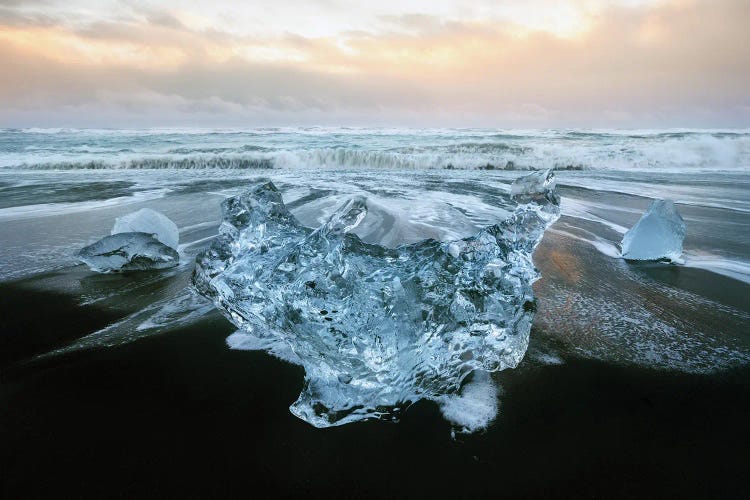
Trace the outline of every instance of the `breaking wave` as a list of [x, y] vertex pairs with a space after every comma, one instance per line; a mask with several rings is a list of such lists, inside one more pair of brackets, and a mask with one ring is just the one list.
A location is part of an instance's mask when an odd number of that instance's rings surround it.
[[240, 170], [258, 169], [351, 168], [404, 169], [454, 169], [505, 170], [510, 171], [545, 170], [552, 168], [559, 170], [583, 170], [585, 165], [555, 162], [546, 167], [537, 163], [521, 163], [498, 156], [469, 153], [461, 154], [412, 153], [335, 149], [319, 149], [304, 151], [281, 151], [273, 153], [266, 153], [242, 155], [230, 154], [207, 154], [203, 152], [181, 156], [165, 156], [119, 160], [115, 158], [71, 161], [50, 161], [35, 163], [21, 163], [9, 167], [26, 170], [71, 170], [104, 169], [142, 170], [159, 169], [233, 169]]
[[0, 130], [0, 167], [36, 170], [117, 169], [187, 169], [348, 168], [403, 169], [576, 170], [625, 170], [680, 171], [684, 169], [745, 169], [750, 167], [750, 132], [746, 131], [537, 131], [455, 130], [343, 129], [259, 129], [214, 131], [206, 130], [47, 130]]
[[129, 160], [121, 162], [100, 160], [49, 162], [30, 164], [21, 164], [16, 167], [20, 169], [37, 170], [61, 170], [110, 169], [143, 170], [158, 169], [264, 169], [273, 168], [273, 161], [265, 158], [237, 158], [217, 156], [209, 157], [194, 156], [186, 158], [148, 158]]

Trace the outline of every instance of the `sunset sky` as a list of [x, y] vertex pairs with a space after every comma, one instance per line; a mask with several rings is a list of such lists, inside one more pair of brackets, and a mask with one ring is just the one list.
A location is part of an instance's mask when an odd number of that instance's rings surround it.
[[432, 0], [410, 1], [288, 0], [240, 2], [67, 0], [0, 0], [0, 126], [100, 126], [123, 127], [160, 126], [368, 125], [538, 127], [750, 127], [750, 0], [523, 0]]

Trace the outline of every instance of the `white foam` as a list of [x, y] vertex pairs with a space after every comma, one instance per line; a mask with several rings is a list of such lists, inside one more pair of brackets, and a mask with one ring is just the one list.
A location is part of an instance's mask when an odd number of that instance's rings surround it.
[[592, 236], [589, 238], [585, 238], [563, 230], [557, 229], [553, 227], [547, 231], [555, 234], [559, 234], [570, 238], [584, 242], [591, 245], [604, 255], [613, 258], [619, 258], [621, 257], [619, 249], [612, 243], [588, 232], [586, 232]]
[[750, 262], [736, 260], [708, 255], [702, 255], [686, 254], [683, 266], [702, 269], [706, 270], [741, 281], [745, 283], [750, 283]]
[[[454, 208], [444, 197], [426, 193], [418, 204], [413, 199], [401, 198], [384, 198], [363, 192], [359, 195], [366, 197], [367, 215], [364, 220], [353, 232], [369, 243], [377, 243], [391, 248], [404, 244], [414, 243], [430, 238], [440, 241], [453, 241], [473, 234], [478, 230], [476, 224], [460, 211]], [[295, 215], [305, 224], [312, 227], [318, 226], [329, 218], [333, 211], [349, 198], [351, 193], [341, 195], [329, 196], [313, 201], [294, 211]], [[475, 201], [476, 208], [482, 209], [481, 204]], [[495, 213], [503, 213], [496, 208]]]
[[593, 222], [599, 223], [621, 234], [627, 233], [628, 228], [607, 220], [592, 213], [590, 208], [604, 208], [613, 211], [631, 211], [635, 213], [641, 213], [634, 210], [623, 209], [615, 206], [605, 206], [600, 204], [592, 203], [565, 196], [561, 198], [561, 211], [562, 215]]
[[[44, 357], [93, 348], [119, 346], [146, 337], [163, 333], [172, 329], [190, 324], [212, 312], [215, 308], [211, 302], [186, 288], [179, 291], [172, 297], [157, 301], [99, 330], [77, 340], [71, 344], [39, 356]], [[113, 294], [105, 298], [111, 300], [117, 294]], [[136, 290], [127, 290], [133, 292]]]
[[476, 432], [487, 428], [496, 419], [499, 409], [498, 390], [491, 377], [484, 371], [475, 371], [472, 380], [464, 385], [459, 395], [445, 396], [439, 403], [442, 414], [446, 419], [457, 426], [461, 432]]
[[17, 220], [50, 216], [87, 211], [120, 205], [131, 204], [161, 198], [165, 196], [170, 190], [165, 188], [134, 193], [133, 195], [113, 198], [105, 200], [100, 200], [80, 202], [42, 204], [19, 206], [0, 209], [0, 220], [4, 221]]
[[549, 353], [543, 353], [539, 352], [541, 353], [536, 353], [533, 357], [534, 360], [542, 364], [547, 365], [560, 365], [564, 364], [564, 360], [559, 356]]

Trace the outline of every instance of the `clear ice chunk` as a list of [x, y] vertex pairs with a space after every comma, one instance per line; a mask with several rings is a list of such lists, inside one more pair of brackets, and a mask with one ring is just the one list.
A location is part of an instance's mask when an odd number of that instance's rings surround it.
[[93, 244], [85, 247], [79, 251], [78, 258], [93, 270], [104, 273], [163, 269], [176, 266], [179, 262], [179, 256], [176, 250], [164, 244], [149, 234], [141, 232], [125, 232], [105, 237]]
[[667, 259], [674, 261], [679, 259], [683, 250], [683, 242], [686, 232], [686, 226], [682, 218], [671, 200], [656, 199], [635, 225], [625, 233], [622, 242], [622, 256], [629, 260], [654, 260]]
[[559, 217], [559, 203], [552, 172], [536, 172], [515, 182], [511, 188], [518, 207], [507, 220], [480, 230], [475, 236], [447, 243], [430, 239], [393, 248], [365, 243], [353, 231], [367, 217], [368, 200], [357, 196], [340, 207], [326, 223], [314, 230], [303, 226], [287, 209], [277, 188], [268, 181], [222, 203], [223, 219], [217, 239], [198, 256], [192, 282], [199, 292], [213, 300], [217, 308], [240, 329], [233, 339], [279, 351], [278, 343], [286, 344], [306, 372], [303, 391], [290, 409], [296, 416], [320, 428], [371, 418], [394, 419], [402, 407], [423, 398], [444, 403], [446, 397], [460, 394], [463, 380], [475, 370], [493, 372], [517, 366], [527, 349], [534, 306], [532, 283], [540, 276], [532, 263], [532, 253], [547, 227]]
[[135, 212], [117, 218], [113, 228], [111, 234], [140, 232], [154, 235], [157, 240], [177, 251], [179, 239], [179, 230], [176, 224], [165, 215], [157, 211], [147, 208], [143, 208]]

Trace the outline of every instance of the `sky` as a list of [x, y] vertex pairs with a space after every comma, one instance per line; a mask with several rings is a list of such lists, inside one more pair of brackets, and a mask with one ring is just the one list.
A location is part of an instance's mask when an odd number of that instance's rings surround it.
[[301, 125], [564, 128], [750, 127], [750, 0], [377, 0], [171, 1], [133, 0], [0, 0], [0, 127], [213, 127]]

